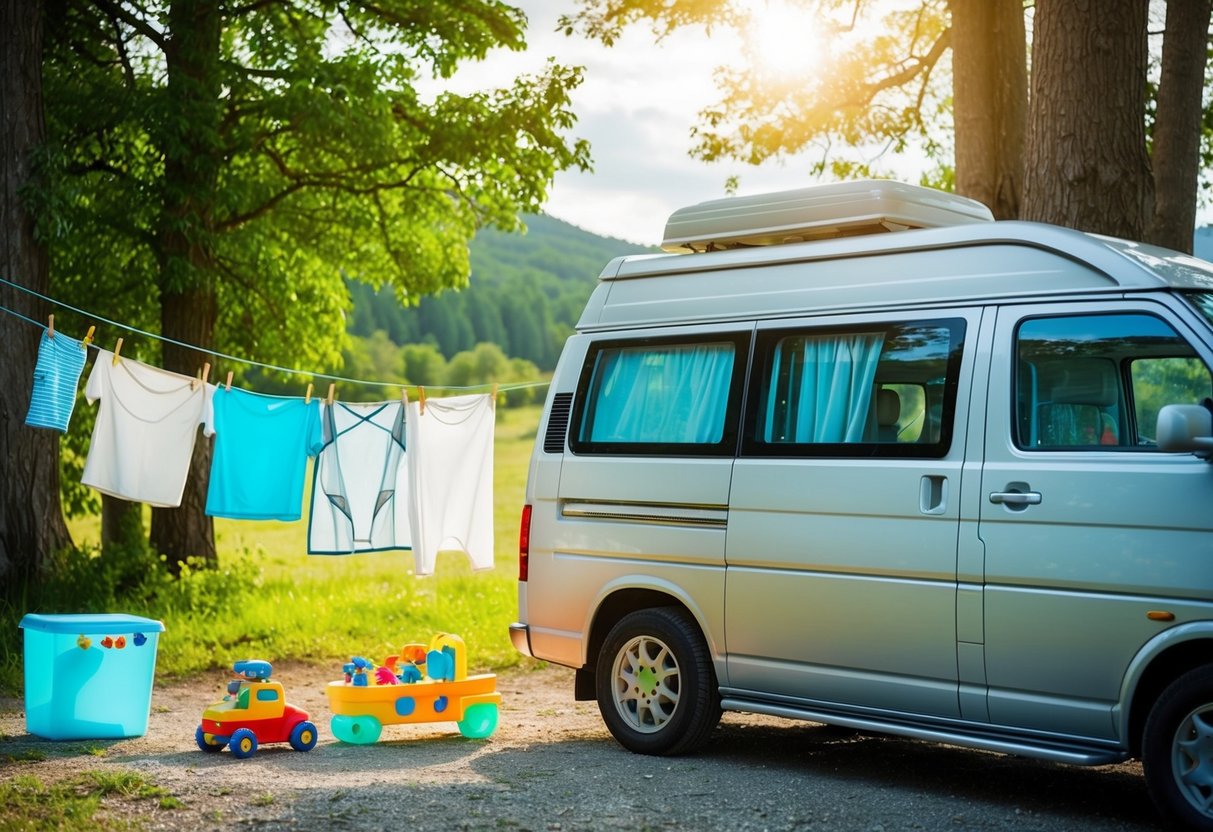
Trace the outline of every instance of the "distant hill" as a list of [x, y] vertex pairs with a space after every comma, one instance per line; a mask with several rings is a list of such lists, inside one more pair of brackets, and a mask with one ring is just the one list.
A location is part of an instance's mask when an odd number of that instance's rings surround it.
[[527, 234], [507, 234], [491, 229], [482, 230], [470, 245], [471, 279], [467, 289], [422, 299], [417, 307], [403, 308], [389, 290], [376, 293], [364, 283], [350, 282], [355, 309], [348, 328], [352, 334], [368, 338], [375, 330], [384, 330], [394, 344], [432, 342], [448, 358], [481, 342], [497, 343], [509, 357], [529, 359], [542, 369], [553, 369], [564, 340], [571, 332], [603, 266], [613, 257], [652, 250], [625, 241], [596, 235], [546, 215], [526, 216]]
[[1205, 226], [1196, 229], [1194, 237], [1194, 250], [1193, 252], [1196, 256], [1205, 260], [1213, 261], [1213, 226]]

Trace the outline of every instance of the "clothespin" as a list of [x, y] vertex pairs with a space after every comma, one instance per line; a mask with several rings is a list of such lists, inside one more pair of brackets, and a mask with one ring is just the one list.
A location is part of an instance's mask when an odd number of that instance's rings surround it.
[[233, 371], [228, 371], [226, 376], [225, 389], [226, 392], [230, 392], [231, 388], [231, 384], [233, 376]]
[[492, 386], [491, 395], [491, 401], [494, 407], [496, 403], [498, 394], [499, 385], [495, 382]]
[[425, 392], [424, 387], [418, 387], [419, 397], [419, 413], [424, 414], [425, 407], [426, 401], [426, 396]]
[[401, 393], [401, 403], [403, 407], [407, 408], [408, 402], [407, 388], [402, 388]]
[[47, 331], [48, 337], [53, 339], [55, 335], [54, 326], [54, 315], [50, 314], [48, 317], [48, 326]]
[[334, 401], [335, 387], [335, 383], [330, 383], [326, 400], [326, 404], [331, 407]]
[[88, 345], [92, 342], [95, 331], [95, 326], [90, 326], [83, 340], [81, 345], [82, 349], [86, 349]]
[[305, 398], [305, 405], [310, 405], [311, 398], [313, 389], [313, 384], [309, 383], [307, 386]]
[[123, 342], [123, 338], [118, 338], [113, 351], [113, 365], [117, 366], [119, 362], [120, 354]]
[[200, 385], [205, 385], [209, 379], [210, 366], [209, 362], [204, 362], [203, 366], [200, 370], [196, 379], [197, 383], [191, 385], [192, 389], [196, 389]]

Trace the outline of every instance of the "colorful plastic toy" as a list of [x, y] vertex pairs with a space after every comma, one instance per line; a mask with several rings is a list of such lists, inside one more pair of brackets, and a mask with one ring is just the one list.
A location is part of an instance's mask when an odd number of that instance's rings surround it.
[[496, 678], [493, 673], [468, 676], [464, 641], [457, 636], [438, 633], [427, 648], [419, 644], [405, 645], [400, 654], [387, 657], [382, 666], [374, 667], [358, 656], [345, 666], [345, 679], [328, 683], [326, 690], [333, 715], [330, 724], [331, 732], [340, 741], [353, 744], [372, 744], [379, 739], [383, 725], [455, 721], [463, 737], [486, 738], [496, 730], [501, 697], [495, 688]]
[[232, 669], [239, 678], [232, 680], [227, 687], [228, 695], [205, 710], [195, 736], [198, 747], [205, 752], [217, 752], [227, 745], [233, 756], [244, 759], [253, 756], [260, 744], [288, 742], [294, 750], [304, 752], [311, 750], [317, 742], [317, 731], [307, 712], [285, 702], [282, 684], [270, 681], [272, 667], [269, 662], [261, 660], [236, 661]]

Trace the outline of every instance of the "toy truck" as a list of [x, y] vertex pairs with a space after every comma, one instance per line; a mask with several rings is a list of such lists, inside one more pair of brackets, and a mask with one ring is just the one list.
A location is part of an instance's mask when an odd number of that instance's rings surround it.
[[270, 680], [273, 666], [266, 660], [243, 660], [234, 663], [233, 670], [238, 678], [231, 681], [225, 698], [205, 709], [195, 737], [198, 747], [205, 752], [217, 752], [226, 745], [237, 759], [251, 757], [261, 744], [288, 742], [295, 751], [307, 752], [316, 745], [317, 731], [307, 712], [285, 702], [282, 684]]
[[489, 737], [496, 729], [501, 696], [496, 690], [495, 674], [468, 675], [464, 642], [457, 635], [437, 634], [428, 646], [417, 644], [406, 645], [399, 656], [389, 656], [379, 668], [358, 658], [345, 666], [345, 679], [328, 683], [326, 690], [333, 716], [330, 723], [331, 732], [339, 741], [355, 744], [373, 744], [380, 736], [383, 725], [454, 721], [463, 736], [471, 738]]

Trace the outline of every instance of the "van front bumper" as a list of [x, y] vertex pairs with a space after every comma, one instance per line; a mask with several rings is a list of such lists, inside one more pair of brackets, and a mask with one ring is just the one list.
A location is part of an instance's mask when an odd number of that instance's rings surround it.
[[533, 657], [533, 653], [530, 646], [529, 631], [529, 626], [521, 623], [512, 623], [509, 627], [511, 641], [515, 649], [524, 655]]

